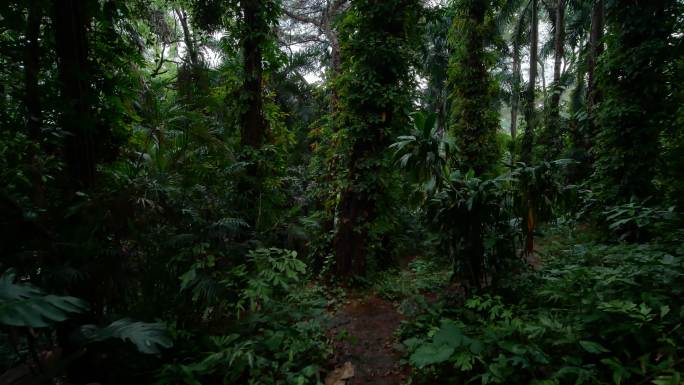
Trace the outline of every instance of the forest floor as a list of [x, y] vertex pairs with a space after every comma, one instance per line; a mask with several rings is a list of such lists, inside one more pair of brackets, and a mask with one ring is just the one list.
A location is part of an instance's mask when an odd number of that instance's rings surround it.
[[330, 363], [337, 369], [328, 374], [324, 385], [396, 385], [404, 383], [408, 378], [410, 371], [409, 365], [402, 365], [400, 361], [402, 356], [401, 345], [397, 339], [395, 333], [403, 317], [397, 310], [397, 303], [383, 299], [373, 293], [351, 299], [333, 313], [329, 333], [333, 343], [333, 356]]
[[[450, 270], [429, 263], [424, 260], [412, 258], [402, 262], [399, 269], [387, 275], [383, 285], [378, 283], [368, 290], [350, 291], [344, 294], [345, 300], [330, 310], [330, 319], [327, 333], [332, 343], [333, 353], [328, 365], [330, 370], [325, 380], [325, 385], [398, 385], [406, 383], [411, 373], [410, 366], [403, 361], [404, 347], [397, 335], [401, 322], [407, 317], [399, 311], [399, 304], [413, 293], [433, 302], [437, 300], [436, 289], [444, 295], [457, 297], [463, 294], [459, 285], [449, 281]], [[543, 239], [536, 246], [535, 253], [527, 257], [527, 263], [537, 270], [541, 267], [543, 258], [540, 253], [551, 240]]]

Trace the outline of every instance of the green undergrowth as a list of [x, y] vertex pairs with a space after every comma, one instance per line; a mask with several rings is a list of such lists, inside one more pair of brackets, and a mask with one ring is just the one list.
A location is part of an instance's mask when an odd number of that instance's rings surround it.
[[409, 320], [402, 324], [401, 335], [408, 352], [408, 361], [414, 368], [413, 384], [427, 384], [436, 381], [453, 384], [637, 384], [674, 385], [681, 384], [684, 370], [684, 332], [682, 328], [684, 283], [684, 249], [682, 238], [658, 240], [643, 244], [608, 244], [591, 241], [587, 231], [578, 233], [556, 231], [543, 246], [543, 266], [537, 271], [525, 271], [522, 277], [513, 277], [504, 288], [492, 289], [469, 297], [461, 307], [443, 300], [433, 304], [417, 301]]
[[448, 283], [452, 272], [450, 267], [427, 259], [418, 258], [410, 262], [407, 268], [399, 270], [395, 269], [379, 273], [372, 286], [372, 290], [382, 298], [389, 300], [399, 300], [403, 299], [427, 292], [436, 291], [445, 287]]
[[234, 309], [237, 319], [225, 320], [216, 327], [221, 331], [208, 336], [195, 333], [188, 333], [186, 329], [174, 328], [174, 336], [177, 343], [177, 358], [163, 367], [158, 376], [157, 385], [185, 384], [196, 385], [212, 383], [261, 385], [280, 384], [320, 384], [325, 374], [323, 367], [331, 352], [325, 332], [329, 306], [335, 303], [323, 287], [308, 281], [307, 267], [299, 260], [294, 252], [272, 248], [257, 250], [251, 254], [257, 269], [253, 276], [249, 274]]

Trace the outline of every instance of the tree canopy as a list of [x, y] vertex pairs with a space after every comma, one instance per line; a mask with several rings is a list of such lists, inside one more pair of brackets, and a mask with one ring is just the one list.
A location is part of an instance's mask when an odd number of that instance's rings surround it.
[[0, 337], [0, 384], [299, 384], [629, 384], [684, 385], [684, 87], [684, 2], [677, 0], [7, 0], [0, 3]]

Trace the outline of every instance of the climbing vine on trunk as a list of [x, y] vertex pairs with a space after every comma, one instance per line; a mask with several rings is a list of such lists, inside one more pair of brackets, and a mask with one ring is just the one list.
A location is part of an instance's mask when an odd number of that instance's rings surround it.
[[421, 3], [416, 0], [354, 0], [342, 26], [341, 40], [342, 72], [336, 83], [339, 90], [340, 108], [337, 118], [346, 140], [346, 172], [340, 197], [336, 232], [333, 243], [336, 259], [336, 271], [345, 276], [364, 273], [366, 256], [375, 249], [379, 238], [373, 225], [379, 214], [390, 211], [387, 193], [389, 177], [388, 146], [395, 134], [408, 125], [407, 111], [410, 105], [411, 86], [414, 82], [411, 67], [414, 57], [413, 43], [416, 38], [416, 26]]

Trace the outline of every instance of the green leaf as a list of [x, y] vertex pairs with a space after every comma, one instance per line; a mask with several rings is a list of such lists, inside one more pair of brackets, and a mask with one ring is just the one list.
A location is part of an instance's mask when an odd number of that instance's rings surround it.
[[474, 356], [466, 352], [458, 352], [455, 357], [456, 365], [460, 370], [467, 371], [472, 369], [473, 368]]
[[436, 345], [431, 342], [420, 347], [411, 355], [409, 360], [411, 364], [419, 368], [423, 368], [425, 366], [444, 362], [448, 360], [454, 352], [455, 348], [445, 345]]
[[459, 347], [463, 340], [463, 335], [460, 329], [453, 323], [448, 321], [443, 321], [440, 329], [434, 334], [433, 340], [435, 345], [446, 345], [453, 348]]
[[28, 283], [15, 283], [16, 273], [13, 269], [8, 269], [0, 278], [0, 301], [7, 301], [25, 299], [41, 295], [42, 293], [39, 289]]
[[31, 327], [36, 328], [49, 326], [53, 323], [65, 321], [72, 314], [80, 313], [88, 309], [87, 303], [80, 299], [67, 296], [45, 295], [42, 291], [30, 284], [25, 282], [15, 283], [15, 272], [10, 269], [0, 276], [0, 324], [18, 327]]
[[665, 306], [661, 306], [660, 311], [660, 317], [662, 318], [666, 316], [670, 311], [670, 307], [667, 305], [663, 305]]
[[598, 354], [610, 352], [611, 351], [607, 349], [601, 345], [597, 343], [589, 341], [579, 341], [579, 343], [582, 347], [585, 350], [590, 353], [594, 354]]
[[654, 384], [657, 385], [679, 385], [682, 383], [681, 380], [681, 374], [678, 372], [673, 373], [675, 374], [670, 375], [666, 375], [660, 376], [651, 382]]
[[484, 350], [484, 346], [480, 341], [472, 339], [470, 343], [470, 350], [473, 354], [478, 355]]
[[181, 283], [181, 291], [185, 290], [189, 287], [196, 282], [197, 274], [197, 270], [193, 267], [185, 273], [180, 277]]
[[302, 371], [301, 371], [303, 375], [310, 378], [311, 377], [315, 376], [316, 372], [317, 374], [319, 370], [319, 367], [316, 365], [310, 365], [302, 369]]
[[94, 325], [85, 325], [81, 327], [80, 334], [81, 339], [86, 343], [92, 343], [102, 341], [109, 339], [119, 339], [132, 342], [141, 353], [148, 354], [156, 354], [160, 353], [160, 348], [171, 348], [173, 344], [165, 325], [161, 323], [152, 323], [134, 322], [128, 319], [120, 319], [103, 328], [99, 328]]

